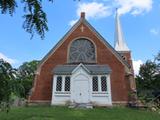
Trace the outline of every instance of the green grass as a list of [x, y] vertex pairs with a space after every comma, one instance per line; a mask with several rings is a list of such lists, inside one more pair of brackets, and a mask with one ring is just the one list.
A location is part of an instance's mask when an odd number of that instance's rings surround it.
[[160, 120], [160, 114], [143, 110], [139, 110], [126, 108], [122, 108], [118, 107], [114, 108], [104, 108], [86, 109], [70, 109], [66, 107], [56, 107], [38, 106], [35, 107], [31, 106], [33, 107], [28, 107], [12, 108], [10, 112], [8, 114], [4, 112], [0, 112], [0, 120]]

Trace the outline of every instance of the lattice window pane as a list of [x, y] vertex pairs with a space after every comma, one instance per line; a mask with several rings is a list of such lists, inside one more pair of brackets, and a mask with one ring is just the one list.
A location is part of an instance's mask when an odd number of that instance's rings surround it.
[[103, 91], [107, 91], [107, 80], [105, 76], [102, 76], [101, 79], [101, 90]]
[[98, 77], [93, 77], [92, 82], [92, 90], [94, 91], [98, 91]]
[[70, 91], [70, 77], [65, 77], [65, 91]]
[[62, 91], [62, 78], [63, 77], [59, 76], [57, 78], [56, 91]]

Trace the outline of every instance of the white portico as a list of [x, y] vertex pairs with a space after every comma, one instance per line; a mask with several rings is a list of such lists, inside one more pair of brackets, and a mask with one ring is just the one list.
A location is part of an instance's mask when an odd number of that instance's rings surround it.
[[54, 105], [63, 105], [67, 103], [91, 103], [94, 105], [100, 105], [105, 106], [112, 105], [111, 94], [110, 75], [111, 71], [108, 65], [85, 65], [81, 63], [78, 65], [60, 65], [58, 66], [53, 70], [54, 74], [53, 81], [52, 100], [51, 104]]

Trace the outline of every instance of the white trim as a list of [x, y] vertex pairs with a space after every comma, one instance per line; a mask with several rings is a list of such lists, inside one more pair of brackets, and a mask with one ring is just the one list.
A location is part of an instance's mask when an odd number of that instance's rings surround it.
[[91, 72], [81, 63], [72, 71], [72, 74], [75, 72], [81, 67], [89, 73]]
[[65, 76], [64, 75], [60, 77], [62, 77], [62, 88], [61, 92], [64, 92], [65, 90], [64, 91], [65, 87]]
[[128, 104], [128, 101], [112, 101], [112, 104]]
[[55, 97], [62, 97], [60, 96], [65, 97], [70, 97], [70, 94], [64, 94], [60, 93], [58, 94], [54, 94]]
[[[54, 75], [55, 83], [56, 84], [55, 87], [54, 93], [57, 94], [70, 94], [70, 91], [65, 91], [65, 79], [66, 77], [71, 77], [68, 75]], [[62, 78], [61, 91], [57, 91], [56, 89], [57, 85], [57, 77], [61, 77]], [[70, 78], [70, 79], [71, 79], [72, 78]], [[71, 80], [70, 81], [71, 83]]]
[[105, 93], [106, 94], [92, 94], [93, 97], [109, 97], [109, 94]]
[[101, 87], [101, 76], [100, 75], [96, 76], [98, 77], [98, 93], [101, 93], [102, 92]]
[[[108, 88], [109, 90], [108, 85], [109, 84], [111, 83], [109, 81], [111, 80], [109, 78], [111, 77], [107, 74], [105, 75], [92, 75], [92, 79], [91, 82], [93, 79], [93, 77], [97, 77], [98, 79], [98, 91], [93, 91], [93, 83], [92, 86], [92, 94], [108, 94]], [[106, 77], [106, 81], [107, 91], [102, 91], [101, 77]]]
[[112, 103], [112, 97], [111, 92], [111, 88], [110, 75], [108, 75], [107, 78], [107, 89], [109, 97], [109, 101], [111, 105]]
[[57, 79], [57, 75], [54, 75], [53, 80], [52, 84], [53, 82], [52, 87], [52, 95], [51, 104], [55, 103], [54, 102], [54, 98], [56, 89]]

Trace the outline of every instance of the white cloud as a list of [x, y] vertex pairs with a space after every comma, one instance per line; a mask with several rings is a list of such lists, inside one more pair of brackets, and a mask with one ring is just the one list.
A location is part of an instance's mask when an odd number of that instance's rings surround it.
[[2, 59], [10, 63], [10, 64], [14, 64], [17, 63], [17, 60], [13, 59], [10, 58], [1, 53], [0, 54], [0, 59]]
[[77, 19], [73, 20], [72, 19], [69, 23], [70, 26], [72, 26], [79, 20]]
[[119, 14], [123, 14], [130, 13], [134, 15], [136, 15], [141, 14], [145, 12], [149, 12], [152, 8], [153, 0], [115, 0], [115, 4], [118, 5], [119, 9], [118, 10]]
[[[79, 18], [81, 12], [85, 12], [86, 14], [86, 18], [89, 19], [94, 19], [103, 18], [111, 15], [114, 14], [116, 6], [118, 9], [119, 14], [124, 14], [129, 13], [133, 15], [140, 15], [145, 13], [151, 11], [153, 3], [153, 0], [101, 0], [101, 2], [96, 2], [99, 0], [95, 0], [92, 2], [80, 2], [77, 7], [78, 7], [76, 11], [77, 17]], [[69, 26], [70, 25], [72, 26], [75, 22], [75, 20], [73, 20], [69, 22]]]
[[150, 29], [150, 33], [154, 35], [160, 35], [160, 30], [155, 28], [151, 28], [153, 29]]
[[86, 18], [90, 19], [91, 18], [95, 18], [93, 19], [97, 18], [95, 19], [100, 18], [101, 18], [111, 15], [112, 12], [110, 7], [105, 5], [104, 4], [104, 3], [91, 2], [89, 3], [82, 3], [78, 4], [77, 15], [77, 16], [81, 16], [80, 15], [81, 12], [85, 12], [86, 14]]
[[[86, 14], [86, 18], [89, 19], [94, 19], [103, 18], [107, 16], [111, 15], [112, 12], [111, 7], [104, 5], [104, 3], [92, 2], [87, 2], [89, 3], [82, 2], [84, 3], [80, 3], [79, 2], [78, 7], [76, 11], [77, 17], [79, 17], [81, 13], [81, 12], [85, 12]], [[69, 23], [70, 26], [72, 26], [79, 20], [77, 19], [73, 20], [72, 19]]]
[[139, 73], [140, 65], [143, 64], [142, 60], [133, 60], [133, 66], [135, 75], [137, 75]]

